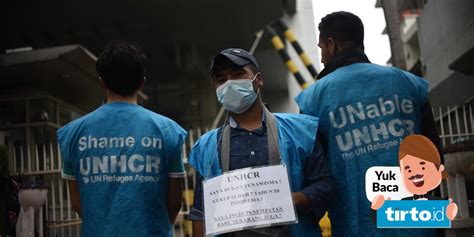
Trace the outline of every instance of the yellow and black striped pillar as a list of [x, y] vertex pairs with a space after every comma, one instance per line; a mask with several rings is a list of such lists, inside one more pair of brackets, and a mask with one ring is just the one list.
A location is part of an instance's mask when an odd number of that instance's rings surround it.
[[273, 28], [267, 25], [266, 29], [270, 37], [271, 41], [272, 44], [277, 51], [289, 70], [294, 76], [298, 83], [302, 89], [306, 89], [309, 86], [300, 73], [295, 63], [290, 58], [288, 53], [285, 49], [285, 47], [283, 42], [279, 36], [278, 36]]
[[304, 51], [301, 46], [298, 42], [295, 35], [291, 29], [281, 20], [277, 20], [276, 24], [283, 32], [285, 36], [292, 45], [295, 50], [298, 54], [300, 58], [315, 81], [317, 78], [318, 73], [312, 63], [309, 57]]

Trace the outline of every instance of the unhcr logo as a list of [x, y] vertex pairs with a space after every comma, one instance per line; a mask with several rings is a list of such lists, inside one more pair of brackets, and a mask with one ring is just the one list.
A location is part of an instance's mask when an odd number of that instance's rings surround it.
[[[344, 129], [346, 126], [353, 125], [359, 122], [365, 122], [365, 126], [353, 128], [335, 136], [336, 143], [341, 152], [346, 152], [361, 147], [389, 140], [394, 137], [400, 138], [408, 134], [413, 133], [415, 125], [414, 121], [410, 119], [401, 119], [395, 118], [381, 122], [377, 119], [383, 117], [388, 117], [394, 114], [413, 114], [414, 110], [414, 103], [409, 99], [400, 99], [396, 93], [392, 99], [385, 99], [381, 97], [374, 103], [366, 103], [358, 102], [353, 105], [347, 105], [340, 107], [335, 110], [328, 113], [329, 119], [333, 128], [340, 129]], [[371, 149], [371, 146], [364, 150]], [[369, 121], [374, 119], [374, 123]]]
[[[148, 182], [158, 182], [159, 178], [158, 175], [161, 161], [160, 157], [152, 155], [145, 155], [133, 154], [129, 156], [125, 155], [114, 156], [91, 156], [79, 159], [80, 172], [83, 177], [84, 183], [95, 182], [118, 182], [122, 183], [131, 181]], [[147, 149], [162, 149], [162, 138], [146, 136], [136, 140], [133, 136], [121, 137], [97, 137], [90, 135], [82, 136], [78, 141], [78, 147], [79, 151], [83, 152], [90, 149], [128, 149], [137, 146]]]
[[80, 171], [84, 183], [113, 182], [122, 183], [135, 181], [136, 182], [159, 182], [159, 170], [161, 161], [159, 157], [150, 155], [144, 156], [135, 154], [128, 157], [125, 155], [117, 156], [87, 157], [80, 160]]
[[99, 174], [130, 173], [139, 173], [144, 171], [144, 169], [146, 173], [159, 173], [160, 158], [157, 156], [153, 156], [149, 155], [145, 156], [135, 154], [130, 156], [128, 160], [126, 155], [121, 155], [120, 157], [114, 156], [91, 157], [87, 157], [80, 160], [80, 171], [83, 176], [95, 175], [101, 173]]

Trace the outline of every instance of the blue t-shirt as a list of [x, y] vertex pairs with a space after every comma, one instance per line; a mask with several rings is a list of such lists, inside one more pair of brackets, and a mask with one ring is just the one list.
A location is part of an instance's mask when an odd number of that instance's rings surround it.
[[388, 229], [382, 230], [376, 228], [372, 218], [371, 202], [366, 198], [365, 187], [365, 173], [371, 166], [398, 166], [398, 149], [400, 141], [406, 136], [412, 133], [420, 133], [421, 117], [421, 107], [427, 102], [428, 82], [410, 73], [394, 68], [367, 63], [358, 63], [342, 67], [329, 74], [299, 94], [296, 99], [302, 113], [320, 117], [318, 138], [322, 139], [327, 151], [327, 156], [331, 166], [332, 174], [336, 181], [337, 194], [334, 198], [329, 210], [333, 236], [411, 236], [430, 236], [431, 231], [400, 230]]
[[94, 111], [66, 125], [57, 132], [63, 163], [62, 177], [66, 179], [76, 180], [79, 188], [81, 204], [83, 215], [83, 230], [84, 236], [172, 236], [172, 225], [168, 219], [167, 203], [168, 177], [185, 177], [185, 173], [181, 153], [186, 133], [178, 124], [171, 120], [137, 105], [123, 102], [115, 102], [103, 105]]

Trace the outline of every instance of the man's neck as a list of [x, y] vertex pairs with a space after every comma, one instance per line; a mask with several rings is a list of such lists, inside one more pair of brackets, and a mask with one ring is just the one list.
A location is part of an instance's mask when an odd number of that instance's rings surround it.
[[132, 94], [134, 95], [128, 96], [123, 96], [116, 93], [112, 92], [109, 90], [107, 90], [106, 93], [107, 99], [107, 103], [120, 102], [124, 102], [132, 104], [137, 104], [137, 93]]
[[244, 129], [248, 131], [252, 131], [261, 127], [262, 127], [262, 123], [263, 109], [262, 104], [259, 97], [258, 99], [257, 97], [257, 101], [246, 111], [240, 114], [238, 114], [230, 113], [230, 114], [238, 124], [240, 128]]

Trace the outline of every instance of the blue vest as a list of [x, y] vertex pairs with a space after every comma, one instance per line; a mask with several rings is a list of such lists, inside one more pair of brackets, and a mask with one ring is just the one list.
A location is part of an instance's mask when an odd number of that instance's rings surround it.
[[[279, 114], [275, 114], [279, 136], [279, 147], [282, 160], [287, 166], [292, 192], [298, 192], [303, 188], [304, 180], [303, 166], [306, 160], [311, 156], [316, 140], [316, 133], [318, 125], [318, 118], [305, 115], [285, 114]], [[203, 135], [194, 146], [190, 154], [189, 162], [203, 178], [211, 178], [222, 174], [222, 170], [220, 165], [217, 144], [217, 128]], [[316, 219], [309, 213], [302, 214], [298, 212], [298, 223], [290, 226], [290, 231], [292, 236], [312, 236], [317, 237], [321, 236], [320, 230]]]
[[68, 124], [57, 132], [63, 160], [63, 175], [76, 180], [80, 194], [80, 199], [83, 215], [83, 236], [87, 237], [92, 236], [154, 236], [171, 237], [173, 228], [169, 220], [167, 206], [168, 178], [174, 175], [183, 174], [184, 170], [181, 155], [181, 148], [187, 133], [175, 122], [140, 106], [121, 102], [114, 102], [102, 106], [96, 110]]
[[386, 235], [405, 236], [422, 236], [427, 233], [429, 237], [434, 232], [430, 230], [417, 233], [412, 230], [376, 229], [375, 225], [372, 220], [372, 214], [365, 190], [365, 174], [368, 168], [375, 166], [398, 166], [398, 149], [400, 141], [410, 133], [420, 133], [421, 114], [421, 108], [427, 101], [428, 82], [410, 73], [394, 68], [365, 63], [359, 63], [339, 68], [299, 94], [296, 99], [302, 113], [320, 117], [319, 136], [327, 142], [327, 156], [330, 161], [332, 173], [336, 181], [337, 194], [329, 210], [329, 216], [331, 220], [333, 236], [382, 236]]

